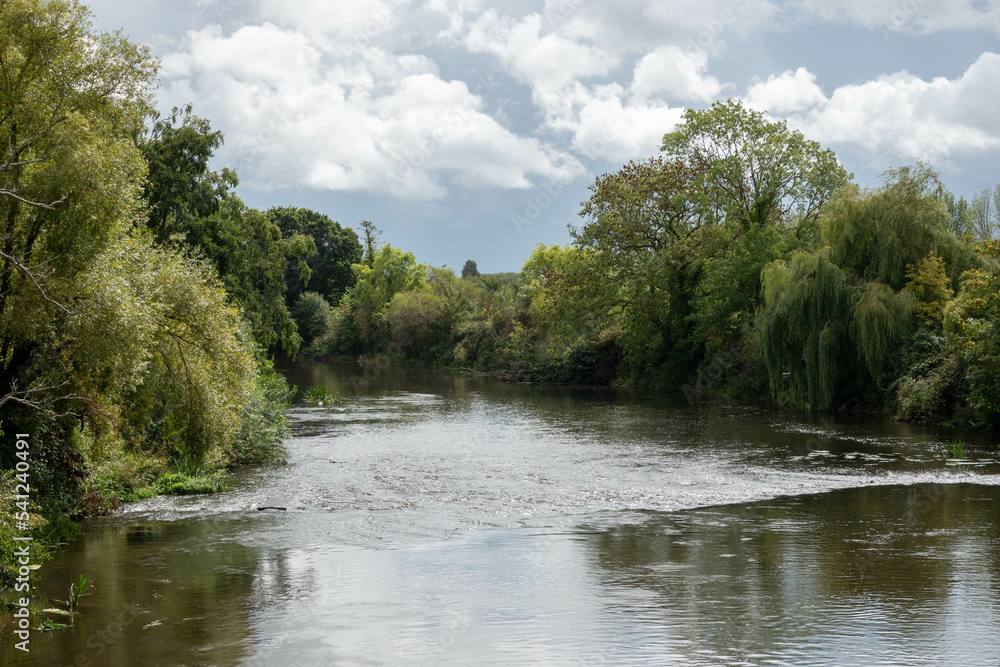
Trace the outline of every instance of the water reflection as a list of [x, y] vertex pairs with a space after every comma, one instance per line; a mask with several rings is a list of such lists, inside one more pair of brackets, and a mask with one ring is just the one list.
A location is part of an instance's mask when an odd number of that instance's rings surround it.
[[662, 629], [689, 664], [784, 664], [989, 665], [1000, 657], [1000, 643], [994, 633], [982, 630], [998, 626], [1000, 558], [1000, 493], [997, 488], [968, 485], [919, 485], [911, 487], [879, 487], [833, 491], [825, 494], [669, 514], [650, 515], [640, 524], [614, 527], [597, 533], [588, 546], [610, 599], [625, 615], [635, 615]]
[[157, 522], [92, 524], [83, 539], [45, 568], [45, 576], [37, 597], [53, 600], [64, 599], [70, 582], [83, 572], [91, 583], [82, 599], [72, 628], [63, 630], [33, 633], [29, 656], [7, 650], [3, 664], [52, 665], [236, 665], [246, 656], [253, 639], [249, 618], [254, 594], [261, 588], [259, 581], [269, 564], [246, 531], [245, 521], [187, 520], [174, 522]]

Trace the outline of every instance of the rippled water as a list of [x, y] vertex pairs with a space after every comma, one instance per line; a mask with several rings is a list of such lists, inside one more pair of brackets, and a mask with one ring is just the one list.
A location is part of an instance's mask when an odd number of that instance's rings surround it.
[[45, 567], [42, 595], [62, 598], [70, 580], [82, 572], [96, 585], [70, 630], [34, 634], [28, 659], [5, 648], [6, 664], [182, 665], [635, 664], [720, 665], [991, 665], [1000, 662], [997, 457], [988, 439], [971, 441], [969, 460], [947, 462], [939, 455], [946, 432], [874, 420], [840, 421], [737, 407], [700, 405], [607, 390], [532, 387], [418, 371], [381, 370], [299, 364], [285, 370], [300, 389], [322, 383], [344, 398], [335, 406], [293, 408], [289, 464], [242, 472], [232, 491], [214, 496], [155, 499], [131, 506], [121, 516], [89, 523], [85, 538]]

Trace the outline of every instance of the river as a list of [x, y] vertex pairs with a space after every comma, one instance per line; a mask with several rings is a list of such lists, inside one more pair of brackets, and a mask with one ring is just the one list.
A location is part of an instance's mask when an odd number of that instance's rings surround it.
[[130, 505], [117, 516], [86, 521], [84, 537], [44, 566], [38, 595], [64, 599], [70, 582], [83, 573], [92, 584], [71, 629], [32, 633], [30, 655], [5, 647], [5, 664], [138, 666], [259, 665], [993, 665], [1000, 663], [1000, 460], [988, 438], [971, 439], [966, 460], [943, 459], [944, 431], [876, 419], [802, 415], [604, 389], [530, 386], [421, 370], [296, 363], [282, 369], [301, 390], [322, 383], [343, 399], [334, 405], [293, 407], [288, 465], [244, 469], [227, 492], [211, 496], [157, 498]]

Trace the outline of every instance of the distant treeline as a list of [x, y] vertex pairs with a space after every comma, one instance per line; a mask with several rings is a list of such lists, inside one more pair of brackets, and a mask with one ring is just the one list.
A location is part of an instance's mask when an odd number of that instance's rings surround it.
[[860, 189], [827, 148], [731, 100], [703, 111], [688, 110], [682, 123], [664, 137], [661, 154], [596, 179], [570, 245], [537, 248], [518, 274], [479, 275], [474, 261], [468, 261], [459, 278], [451, 270], [418, 264], [414, 256], [387, 244], [380, 246], [368, 224], [363, 261], [353, 265], [355, 284], [342, 293], [302, 292], [291, 308], [310, 355], [322, 358], [382, 355], [483, 372], [518, 381], [646, 385], [683, 391], [690, 399], [712, 395], [813, 409], [878, 410], [910, 420], [988, 427], [998, 421], [998, 337], [997, 242], [1000, 186], [967, 202], [950, 194], [925, 164], [888, 170], [880, 189]]

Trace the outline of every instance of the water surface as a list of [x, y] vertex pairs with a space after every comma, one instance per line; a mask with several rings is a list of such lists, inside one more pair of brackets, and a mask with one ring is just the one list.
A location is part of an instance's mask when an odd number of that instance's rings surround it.
[[968, 461], [945, 461], [939, 453], [947, 432], [878, 420], [817, 418], [737, 406], [689, 405], [682, 400], [597, 389], [543, 388], [421, 371], [299, 364], [285, 369], [299, 389], [322, 383], [343, 397], [338, 405], [294, 407], [289, 464], [243, 471], [231, 491], [213, 496], [154, 499], [130, 506], [121, 516], [88, 522], [86, 537], [45, 567], [41, 594], [59, 598], [78, 573], [95, 582], [72, 629], [34, 634], [28, 660], [7, 651], [8, 660], [31, 665], [396, 665], [400, 664], [991, 665], [1000, 661], [997, 459], [987, 438], [972, 442]]

